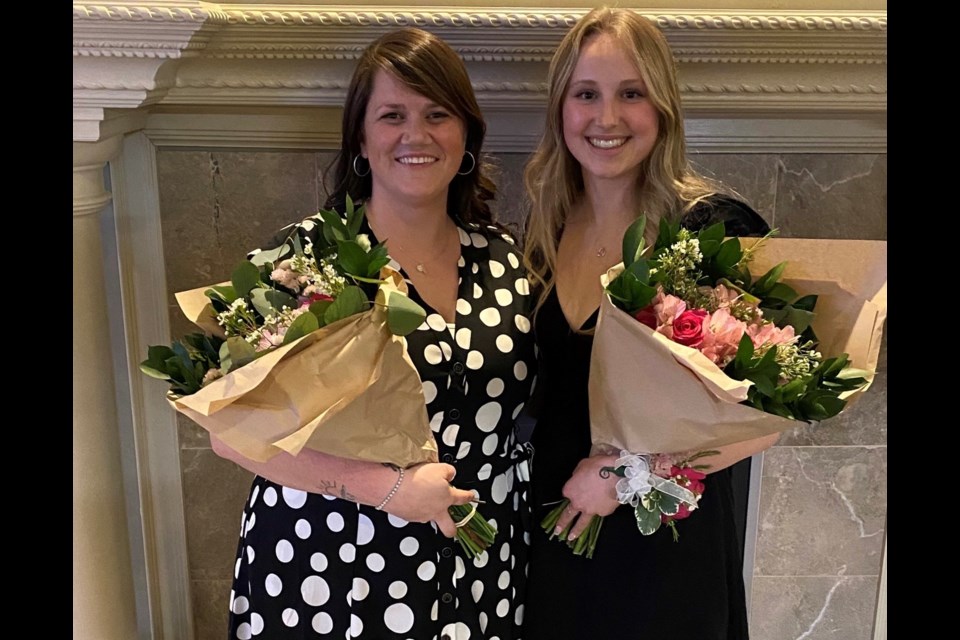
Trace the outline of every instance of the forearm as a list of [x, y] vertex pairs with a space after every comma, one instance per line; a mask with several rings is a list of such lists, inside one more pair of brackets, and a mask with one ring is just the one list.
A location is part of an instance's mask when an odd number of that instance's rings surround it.
[[244, 456], [224, 443], [215, 436], [210, 435], [211, 447], [216, 454], [235, 463], [249, 471], [281, 485], [313, 493], [324, 494], [351, 501], [374, 506], [379, 505], [397, 480], [398, 472], [389, 466], [374, 462], [354, 460], [333, 456], [304, 448], [296, 457], [283, 451], [265, 462], [257, 462]]

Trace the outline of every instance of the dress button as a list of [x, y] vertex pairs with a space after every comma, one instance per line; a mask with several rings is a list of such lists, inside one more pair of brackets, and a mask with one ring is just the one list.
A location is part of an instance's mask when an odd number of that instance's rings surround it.
[[448, 417], [453, 420], [457, 420], [460, 416], [460, 412], [458, 409], [454, 408], [448, 412]]
[[442, 455], [441, 460], [446, 463], [452, 463], [454, 460], [454, 456], [451, 454], [447, 453]]
[[451, 593], [445, 593], [441, 595], [441, 599], [443, 603], [448, 604], [453, 601], [453, 597]]
[[452, 553], [452, 549], [449, 547], [446, 547], [442, 548], [441, 553], [442, 557], [447, 558], [451, 557]]
[[454, 373], [459, 375], [463, 373], [464, 371], [464, 367], [463, 363], [459, 362], [455, 362], [452, 367]]

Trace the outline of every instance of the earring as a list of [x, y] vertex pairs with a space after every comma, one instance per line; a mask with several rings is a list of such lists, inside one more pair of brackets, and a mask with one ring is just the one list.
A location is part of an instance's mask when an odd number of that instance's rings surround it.
[[470, 156], [469, 157], [471, 161], [471, 165], [469, 169], [465, 171], [458, 171], [457, 174], [463, 176], [468, 175], [473, 172], [476, 167], [476, 160], [474, 156], [470, 151], [466, 151], [464, 157]]
[[359, 177], [365, 177], [370, 174], [371, 170], [368, 162], [368, 167], [366, 172], [362, 173], [358, 170], [357, 165], [357, 161], [363, 157], [360, 155], [356, 155], [352, 163], [352, 167], [355, 174]]

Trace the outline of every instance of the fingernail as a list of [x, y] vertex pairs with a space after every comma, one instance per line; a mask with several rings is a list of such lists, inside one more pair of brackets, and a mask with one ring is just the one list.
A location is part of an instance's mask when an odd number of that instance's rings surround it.
[[554, 535], [559, 535], [561, 534], [563, 530], [562, 528], [558, 526], [554, 530]]

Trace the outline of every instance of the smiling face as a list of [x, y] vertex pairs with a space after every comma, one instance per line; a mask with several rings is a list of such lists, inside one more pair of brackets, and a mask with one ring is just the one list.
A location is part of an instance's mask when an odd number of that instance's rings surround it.
[[401, 204], [420, 206], [441, 203], [445, 208], [448, 189], [463, 161], [466, 141], [466, 131], [463, 121], [448, 109], [409, 88], [386, 71], [380, 70], [376, 73], [363, 124], [363, 140], [360, 153], [370, 162], [372, 184], [371, 197]]
[[659, 117], [640, 72], [622, 47], [609, 34], [599, 34], [584, 41], [563, 100], [562, 115], [564, 141], [568, 149], [580, 164], [585, 182], [599, 180], [636, 181], [639, 176], [641, 163], [649, 156], [656, 142], [659, 131]]

